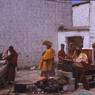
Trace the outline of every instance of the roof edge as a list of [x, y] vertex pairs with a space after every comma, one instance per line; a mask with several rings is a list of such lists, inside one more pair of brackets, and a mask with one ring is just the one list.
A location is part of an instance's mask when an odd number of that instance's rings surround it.
[[74, 7], [85, 4], [90, 3], [90, 1], [84, 1], [86, 2], [82, 2], [77, 4], [73, 4], [72, 7]]
[[64, 27], [63, 31], [89, 31], [89, 26], [76, 26], [74, 27], [69, 27], [71, 28]]

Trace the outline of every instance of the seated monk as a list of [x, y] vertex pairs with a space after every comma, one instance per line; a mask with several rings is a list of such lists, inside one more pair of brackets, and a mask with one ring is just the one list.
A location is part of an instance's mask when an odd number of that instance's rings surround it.
[[88, 65], [88, 58], [86, 54], [84, 53], [83, 52], [81, 49], [76, 49], [76, 50], [73, 56], [73, 61], [75, 66], [80, 67], [85, 67], [83, 66]]
[[[73, 77], [75, 78], [75, 85], [77, 89], [77, 83], [81, 82], [80, 81], [80, 76], [82, 72], [82, 68], [85, 69], [85, 66], [88, 66], [88, 58], [86, 54], [81, 51], [83, 50], [79, 49], [76, 49], [75, 53], [73, 57], [73, 61], [72, 68]], [[81, 68], [81, 69], [80, 70], [80, 68]]]

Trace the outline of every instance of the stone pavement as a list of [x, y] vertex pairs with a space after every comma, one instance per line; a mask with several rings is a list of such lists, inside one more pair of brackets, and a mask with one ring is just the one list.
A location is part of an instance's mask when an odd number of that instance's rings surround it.
[[37, 81], [39, 76], [40, 76], [40, 71], [38, 70], [25, 70], [23, 71], [22, 69], [21, 71], [17, 71], [15, 82], [18, 83], [19, 82], [20, 83], [24, 83], [29, 84], [33, 83]]
[[[26, 84], [31, 84], [37, 81], [40, 74], [40, 71], [38, 70], [19, 70], [21, 71], [17, 71], [16, 76], [15, 82], [17, 83]], [[10, 86], [6, 86], [6, 87], [1, 89], [0, 91], [0, 95], [46, 95], [44, 94], [32, 94], [31, 92], [23, 93], [14, 93], [14, 89], [13, 85], [8, 85]], [[70, 93], [68, 93], [64, 94], [66, 93], [63, 94], [59, 93], [61, 94], [55, 93], [57, 94], [53, 93], [55, 94], [45, 94], [48, 95], [73, 95]], [[94, 92], [95, 90], [95, 89], [93, 90]]]
[[[27, 84], [31, 84], [37, 81], [40, 75], [40, 71], [38, 70], [19, 70], [21, 71], [17, 71], [15, 81], [15, 83]], [[7, 86], [6, 87], [1, 89], [0, 91], [0, 95], [45, 95], [43, 94], [32, 94], [31, 92], [23, 93], [14, 93], [14, 87], [11, 85]], [[71, 95], [69, 94], [63, 94], [66, 95]], [[53, 95], [57, 95], [59, 94], [55, 94]], [[50, 95], [50, 94], [46, 94], [49, 95]], [[51, 94], [51, 95], [52, 95], [53, 94]], [[62, 94], [61, 93], [61, 95], [62, 95]]]

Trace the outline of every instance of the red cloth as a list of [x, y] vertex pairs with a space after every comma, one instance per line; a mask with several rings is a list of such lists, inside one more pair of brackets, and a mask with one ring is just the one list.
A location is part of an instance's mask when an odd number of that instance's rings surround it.
[[[7, 75], [6, 73], [7, 77], [7, 81], [10, 81], [8, 82], [13, 81], [14, 81], [15, 77], [15, 72], [16, 74], [15, 69], [17, 65], [18, 54], [17, 53], [14, 49], [10, 51], [8, 49], [7, 52], [7, 57], [6, 58], [8, 62], [7, 67]], [[8, 56], [8, 50], [10, 54]]]
[[[13, 49], [12, 51], [7, 50], [6, 52], [7, 56], [5, 59], [7, 59], [9, 63], [17, 64], [18, 55], [16, 51]], [[8, 51], [10, 52], [10, 55], [8, 55]]]
[[63, 62], [64, 59], [66, 55], [64, 50], [62, 48], [58, 53], [59, 62]]
[[16, 51], [13, 51], [13, 55], [12, 53], [13, 56], [11, 61], [13, 62], [11, 63], [17, 64], [18, 55]]
[[10, 82], [15, 80], [16, 71], [15, 70], [15, 65], [11, 64], [8, 64], [7, 67], [7, 81]]

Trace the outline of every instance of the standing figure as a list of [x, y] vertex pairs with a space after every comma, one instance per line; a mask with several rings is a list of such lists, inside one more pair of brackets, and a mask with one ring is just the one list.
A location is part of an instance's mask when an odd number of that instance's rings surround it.
[[7, 60], [7, 79], [8, 83], [13, 83], [15, 79], [15, 75], [16, 73], [15, 69], [17, 65], [17, 63], [18, 55], [16, 51], [15, 51], [13, 46], [9, 46], [8, 50], [6, 52], [6, 56], [7, 57], [3, 58]]
[[64, 44], [61, 44], [61, 48], [58, 52], [58, 69], [62, 69], [64, 61], [64, 60], [66, 56], [64, 49]]
[[46, 50], [45, 51], [42, 55], [41, 59], [39, 63], [39, 69], [41, 69], [41, 77], [50, 78], [55, 76], [55, 69], [54, 71], [55, 66], [54, 61], [55, 51], [52, 47], [52, 43], [49, 41], [44, 41], [43, 44], [44, 45], [46, 46]]
[[58, 51], [58, 59], [59, 63], [63, 63], [64, 59], [66, 56], [64, 49], [64, 44], [61, 44], [61, 50]]

